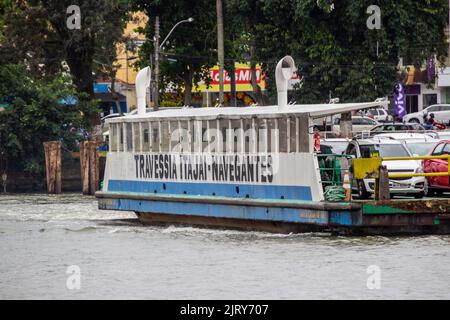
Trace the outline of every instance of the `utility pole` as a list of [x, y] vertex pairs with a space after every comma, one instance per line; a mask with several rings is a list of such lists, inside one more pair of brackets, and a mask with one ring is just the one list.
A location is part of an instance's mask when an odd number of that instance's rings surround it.
[[159, 56], [160, 48], [159, 44], [160, 32], [160, 27], [159, 16], [155, 16], [155, 32], [154, 47], [155, 53], [154, 51], [155, 59], [154, 80], [154, 88], [153, 99], [154, 105], [153, 109], [154, 111], [158, 111], [159, 107], [159, 74], [160, 73], [159, 68]]
[[216, 0], [217, 19], [218, 37], [218, 53], [219, 75], [219, 98], [220, 106], [223, 106], [224, 102], [224, 41], [223, 18], [223, 11], [222, 0]]

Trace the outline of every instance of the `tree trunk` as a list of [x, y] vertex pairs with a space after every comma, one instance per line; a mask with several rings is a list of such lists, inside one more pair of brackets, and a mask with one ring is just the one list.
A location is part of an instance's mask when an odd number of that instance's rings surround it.
[[[92, 44], [81, 49], [75, 46], [66, 48], [67, 56], [67, 62], [75, 85], [79, 91], [89, 94], [90, 99], [94, 99], [94, 85], [93, 66], [94, 45]], [[100, 124], [100, 116], [98, 112], [85, 115], [86, 117], [93, 126]], [[86, 40], [91, 42], [94, 40], [88, 39]]]
[[115, 104], [117, 108], [118, 112], [120, 116], [123, 116], [123, 112], [121, 107], [120, 102], [119, 94], [115, 91], [115, 87], [116, 79], [115, 75], [111, 77], [111, 86], [110, 91]]
[[230, 92], [231, 100], [231, 106], [233, 107], [237, 107], [236, 92], [236, 78], [235, 73], [236, 71], [235, 66], [235, 62], [233, 61], [230, 67], [229, 73], [230, 77], [230, 88], [231, 94]]
[[190, 106], [192, 101], [192, 91], [193, 73], [190, 68], [183, 79], [184, 79], [185, 90], [184, 93], [184, 105], [186, 106]]
[[251, 82], [253, 90], [253, 94], [259, 106], [260, 105], [264, 105], [264, 98], [260, 87], [258, 86], [257, 81], [256, 67], [255, 56], [255, 48], [253, 42], [250, 46], [250, 51], [251, 71]]

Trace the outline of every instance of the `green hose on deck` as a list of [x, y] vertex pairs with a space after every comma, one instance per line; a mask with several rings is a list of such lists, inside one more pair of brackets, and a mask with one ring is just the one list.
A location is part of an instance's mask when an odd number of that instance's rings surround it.
[[346, 196], [346, 192], [344, 188], [341, 186], [329, 186], [325, 188], [325, 192], [324, 197], [325, 195], [325, 200], [331, 202], [341, 202], [345, 201]]

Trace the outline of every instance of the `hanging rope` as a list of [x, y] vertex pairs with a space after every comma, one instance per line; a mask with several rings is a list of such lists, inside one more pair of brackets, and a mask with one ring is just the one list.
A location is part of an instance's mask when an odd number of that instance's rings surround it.
[[345, 201], [346, 195], [346, 190], [341, 186], [329, 186], [325, 188], [325, 192], [324, 197], [325, 195], [325, 200], [331, 202], [341, 202]]

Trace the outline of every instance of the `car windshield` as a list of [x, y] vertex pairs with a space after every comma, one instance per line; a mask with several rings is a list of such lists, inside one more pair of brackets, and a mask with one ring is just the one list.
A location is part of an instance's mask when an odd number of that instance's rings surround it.
[[376, 156], [377, 153], [379, 153], [380, 157], [384, 158], [393, 157], [411, 157], [407, 150], [403, 145], [399, 144], [375, 144], [373, 145], [366, 145], [360, 146], [360, 149], [362, 158], [370, 158]]
[[337, 154], [339, 155], [343, 154], [346, 149], [348, 145], [348, 142], [331, 142], [327, 141], [322, 143], [323, 145], [328, 147], [331, 148], [333, 154]]
[[428, 154], [430, 152], [434, 145], [429, 143], [430, 142], [415, 142], [411, 143], [407, 143], [406, 146], [413, 155], [424, 156]]

